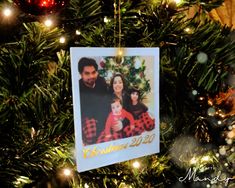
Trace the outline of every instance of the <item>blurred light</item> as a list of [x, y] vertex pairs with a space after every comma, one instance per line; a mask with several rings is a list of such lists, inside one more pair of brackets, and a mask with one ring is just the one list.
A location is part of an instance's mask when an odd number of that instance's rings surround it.
[[104, 22], [107, 23], [111, 21], [112, 20], [108, 19], [105, 15], [104, 20]]
[[7, 17], [10, 17], [8, 16], [12, 15], [12, 10], [9, 8], [5, 8], [3, 11], [3, 15]]
[[223, 164], [227, 167], [228, 165], [228, 163]]
[[59, 42], [61, 43], [65, 43], [66, 40], [65, 37], [60, 37]]
[[206, 155], [208, 156], [204, 156], [200, 159], [203, 161], [209, 161], [210, 160], [210, 156]]
[[198, 160], [194, 157], [190, 160], [190, 163], [191, 165], [196, 164]]
[[231, 138], [235, 137], [235, 131], [231, 130], [233, 131], [229, 131], [227, 135], [229, 137], [227, 138]]
[[211, 107], [213, 105], [213, 101], [210, 99], [209, 98], [208, 103]]
[[197, 90], [193, 90], [192, 93], [193, 95], [197, 95], [198, 94]]
[[181, 0], [174, 0], [176, 4], [180, 4], [181, 2]]
[[51, 19], [46, 19], [44, 22], [44, 23], [46, 27], [50, 27], [54, 24], [53, 23]]
[[89, 186], [86, 182], [84, 186], [85, 188], [89, 188]]
[[227, 144], [231, 145], [233, 142], [233, 140], [232, 139], [228, 139], [226, 140]]
[[134, 168], [139, 168], [140, 167], [140, 163], [137, 161], [136, 161], [132, 164]]
[[78, 30], [76, 30], [76, 35], [81, 35], [81, 32]]
[[123, 55], [123, 53], [122, 49], [119, 49], [118, 51], [118, 55], [121, 56]]
[[64, 169], [63, 170], [63, 174], [67, 177], [72, 175], [72, 173], [70, 169], [66, 168]]
[[219, 120], [217, 123], [219, 124], [217, 125], [221, 125], [222, 123], [223, 122]]
[[208, 55], [207, 54], [203, 52], [199, 52], [197, 56], [197, 60], [198, 62], [203, 64], [207, 62], [208, 60]]
[[213, 116], [217, 113], [216, 112], [215, 108], [211, 107], [209, 108], [208, 108], [207, 113], [209, 116]]
[[185, 31], [189, 33], [191, 30], [190, 28], [185, 28]]
[[226, 155], [226, 149], [223, 147], [222, 146], [219, 150], [220, 155]]

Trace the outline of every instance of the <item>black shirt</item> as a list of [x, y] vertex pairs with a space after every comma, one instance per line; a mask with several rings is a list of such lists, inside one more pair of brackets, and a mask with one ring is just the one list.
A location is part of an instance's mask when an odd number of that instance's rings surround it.
[[133, 115], [134, 119], [139, 119], [139, 117], [140, 115], [148, 110], [148, 107], [142, 103], [140, 102], [139, 101], [136, 105], [130, 104], [128, 107], [128, 111]]
[[100, 77], [98, 77], [95, 83], [95, 87], [93, 88], [87, 87], [82, 80], [81, 78], [79, 81], [80, 92], [80, 96], [81, 112], [82, 118], [94, 118], [97, 122], [97, 137], [104, 128], [105, 126], [105, 122], [109, 112], [110, 112], [110, 106], [107, 99], [107, 85], [104, 78]]

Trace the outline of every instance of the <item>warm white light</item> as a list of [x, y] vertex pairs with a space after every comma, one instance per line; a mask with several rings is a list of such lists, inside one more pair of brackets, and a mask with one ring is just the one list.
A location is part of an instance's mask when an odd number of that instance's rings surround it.
[[197, 159], [194, 157], [190, 160], [190, 164], [192, 164], [192, 165], [197, 163]]
[[176, 4], [182, 3], [181, 2], [181, 0], [174, 0]]
[[5, 8], [3, 11], [4, 16], [8, 17], [12, 14], [12, 10], [8, 8]]
[[53, 24], [52, 20], [50, 19], [48, 19], [44, 21], [45, 26], [47, 27], [51, 27]]
[[118, 55], [121, 56], [123, 55], [123, 52], [120, 48], [118, 51]]
[[132, 164], [134, 168], [139, 168], [140, 167], [140, 163], [137, 161], [136, 161]]
[[65, 37], [60, 37], [60, 41], [59, 39], [60, 43], [65, 43], [66, 40]]
[[210, 159], [210, 157], [208, 156], [204, 156], [200, 159], [203, 161], [209, 161]]
[[81, 32], [78, 30], [76, 30], [76, 35], [81, 35]]
[[109, 21], [111, 20], [106, 17], [104, 17], [104, 22], [106, 23], [111, 22]]
[[63, 170], [63, 174], [68, 177], [69, 175], [70, 177], [72, 173], [70, 169], [66, 168]]
[[222, 121], [218, 120], [220, 121], [216, 122], [220, 125], [222, 124]]
[[86, 182], [84, 186], [85, 188], [89, 188], [89, 186]]
[[186, 33], [187, 32], [190, 32], [190, 28], [185, 28]]

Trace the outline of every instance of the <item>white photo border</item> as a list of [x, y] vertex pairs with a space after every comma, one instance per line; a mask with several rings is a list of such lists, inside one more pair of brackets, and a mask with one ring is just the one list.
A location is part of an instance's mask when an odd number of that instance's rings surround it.
[[[84, 146], [83, 143], [82, 138], [81, 117], [80, 100], [79, 81], [80, 75], [78, 71], [78, 63], [79, 59], [83, 57], [106, 56], [117, 56], [118, 48], [104, 48], [96, 47], [98, 48], [84, 47], [71, 47], [70, 50], [71, 65], [72, 83], [73, 106], [74, 114], [75, 140], [77, 171], [81, 172], [105, 166], [124, 161], [133, 159], [160, 152], [160, 129], [159, 114], [160, 116], [159, 107], [160, 105], [159, 100], [159, 73], [160, 75], [159, 67], [160, 63], [159, 56], [159, 48], [120, 48], [125, 52], [122, 56], [152, 56], [154, 65], [153, 75], [154, 81], [154, 108], [155, 128], [151, 131], [146, 131], [140, 135], [102, 143]], [[135, 142], [139, 141], [142, 142], [146, 141], [146, 137], [149, 141], [149, 143], [140, 143], [139, 145], [135, 145]]]

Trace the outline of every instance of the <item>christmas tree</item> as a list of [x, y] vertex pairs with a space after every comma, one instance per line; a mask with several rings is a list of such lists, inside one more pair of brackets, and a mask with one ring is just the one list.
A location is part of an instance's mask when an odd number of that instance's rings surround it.
[[[199, 0], [184, 1], [162, 0], [126, 0], [112, 1], [100, 0], [40, 1], [11, 1], [3, 0], [0, 4], [1, 13], [0, 20], [0, 84], [0, 134], [1, 138], [0, 147], [0, 187], [117, 187], [121, 188], [134, 187], [234, 187], [234, 173], [235, 103], [234, 78], [235, 47], [231, 12], [232, 1], [215, 0], [211, 1]], [[73, 46], [84, 47], [160, 47], [160, 129], [161, 145], [159, 154], [149, 156], [81, 173], [77, 173], [74, 152], [74, 133], [71, 77], [69, 48]], [[144, 63], [139, 59], [126, 58], [113, 60], [109, 58], [103, 60], [101, 74], [108, 79], [114, 72], [126, 73], [126, 77], [133, 85], [142, 89], [144, 94], [149, 92], [149, 84], [146, 78]], [[221, 9], [230, 13], [228, 22], [221, 15]], [[184, 179], [190, 170], [194, 176]], [[119, 61], [123, 61], [121, 66], [116, 65]], [[138, 75], [134, 77], [131, 71]]]

